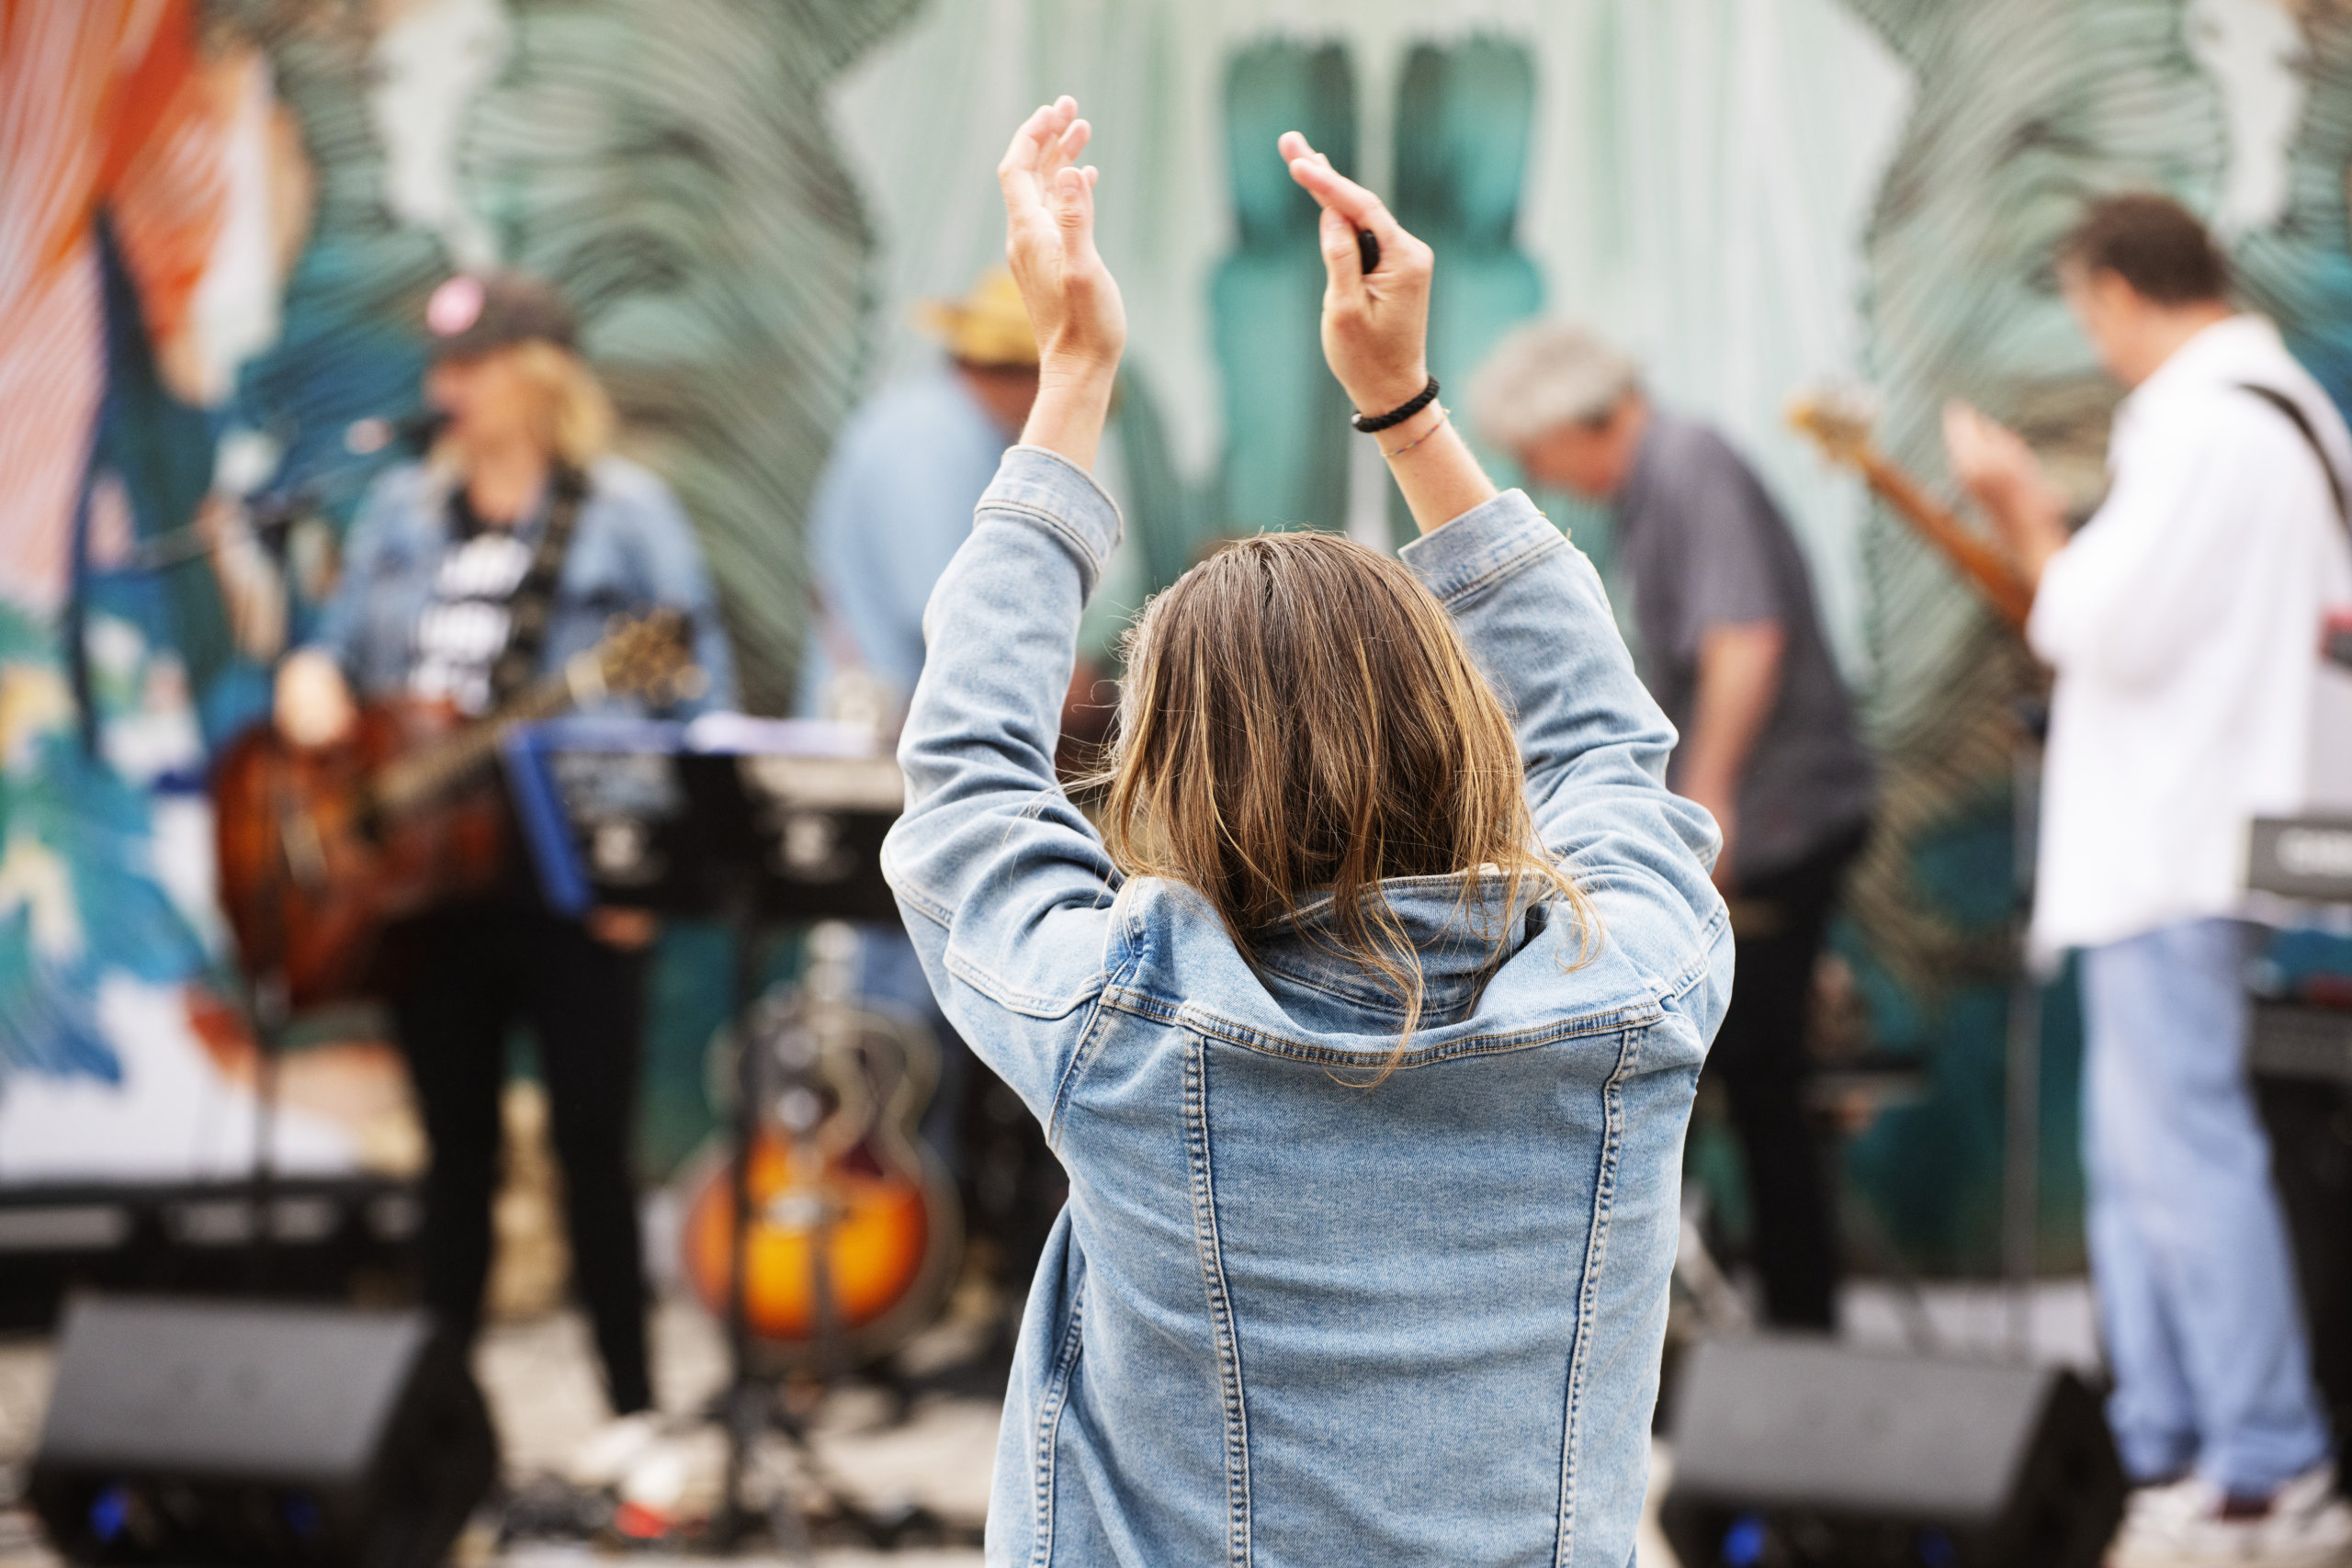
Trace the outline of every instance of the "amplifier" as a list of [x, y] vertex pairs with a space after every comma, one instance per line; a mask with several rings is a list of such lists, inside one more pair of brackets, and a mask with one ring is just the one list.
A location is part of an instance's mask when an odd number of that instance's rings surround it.
[[496, 1478], [496, 1441], [460, 1345], [420, 1313], [127, 1297], [82, 1297], [67, 1310], [51, 1401], [27, 1490], [54, 1547], [75, 1563], [300, 1564], [334, 1568], [434, 1568]]
[[1674, 1473], [1660, 1521], [1684, 1568], [2097, 1568], [2123, 1512], [2126, 1483], [2098, 1401], [2077, 1377], [2063, 1370], [1920, 1359], [1851, 1351], [1822, 1339], [1765, 1337], [1699, 1343], [1681, 1371], [1669, 1427]]
[[2290, 1002], [2257, 999], [2254, 1003], [2247, 1050], [2247, 1070], [2257, 1078], [2317, 1080], [2352, 1084], [2352, 1010], [2312, 1006]]
[[2310, 901], [2352, 903], [2352, 818], [2257, 818], [2251, 826], [2247, 875], [2249, 889]]

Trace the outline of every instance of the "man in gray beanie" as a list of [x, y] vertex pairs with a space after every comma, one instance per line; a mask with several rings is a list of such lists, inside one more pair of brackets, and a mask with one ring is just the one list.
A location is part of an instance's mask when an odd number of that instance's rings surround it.
[[1866, 836], [1872, 783], [1848, 696], [1820, 627], [1805, 563], [1790, 528], [1749, 466], [1713, 430], [1656, 407], [1628, 357], [1576, 324], [1539, 321], [1507, 336], [1475, 378], [1468, 402], [1481, 435], [1514, 455], [1530, 480], [1614, 507], [1614, 558], [1630, 581], [1643, 678], [1682, 737], [1668, 770], [1671, 788], [1712, 810], [1724, 835], [1716, 877], [1732, 902], [1739, 951], [1739, 983], [1705, 1070], [1723, 1083], [1744, 1148], [1754, 1215], [1753, 1247], [1772, 1323], [1787, 1327], [1833, 1329], [1838, 1270], [1834, 1202], [1804, 1109], [1805, 1043], [1812, 978], [1843, 871]]

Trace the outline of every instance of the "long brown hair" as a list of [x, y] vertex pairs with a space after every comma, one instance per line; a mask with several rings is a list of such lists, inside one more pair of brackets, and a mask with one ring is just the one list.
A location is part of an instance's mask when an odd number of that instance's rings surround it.
[[1476, 667], [1445, 610], [1399, 561], [1330, 535], [1289, 532], [1238, 541], [1199, 564], [1149, 603], [1126, 637], [1127, 672], [1105, 773], [1104, 833], [1112, 856], [1126, 873], [1182, 881], [1206, 897], [1246, 959], [1261, 938], [1313, 896], [1329, 891], [1336, 946], [1396, 998], [1405, 1018], [1391, 1071], [1419, 1020], [1425, 992], [1420, 956], [1379, 886], [1387, 878], [1455, 875], [1465, 909], [1487, 875], [1504, 879], [1488, 964], [1499, 963], [1511, 921], [1534, 883], [1570, 904], [1589, 952], [1595, 929], [1590, 906], [1537, 841], [1510, 716]]

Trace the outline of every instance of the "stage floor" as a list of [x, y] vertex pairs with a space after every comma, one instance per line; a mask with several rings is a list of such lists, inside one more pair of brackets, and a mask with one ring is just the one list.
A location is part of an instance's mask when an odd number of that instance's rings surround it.
[[[878, 1507], [919, 1503], [952, 1524], [976, 1527], [984, 1515], [1000, 1407], [996, 1400], [931, 1395], [917, 1400], [906, 1423], [892, 1425], [888, 1400], [875, 1392], [853, 1389], [833, 1401], [813, 1436], [820, 1461], [861, 1503]], [[529, 1323], [496, 1326], [484, 1336], [476, 1368], [500, 1428], [509, 1480], [518, 1483], [552, 1472], [604, 1416], [585, 1322], [568, 1311]], [[1995, 1286], [1928, 1285], [1913, 1300], [1881, 1282], [1849, 1284], [1843, 1303], [1849, 1342], [1975, 1356], [2001, 1354], [2012, 1326], [2006, 1299]], [[0, 1340], [0, 1568], [57, 1568], [24, 1514], [7, 1506], [37, 1438], [48, 1391], [49, 1352], [45, 1338]], [[663, 1411], [683, 1414], [697, 1409], [725, 1380], [723, 1344], [716, 1326], [696, 1307], [671, 1301], [654, 1317], [657, 1394]], [[2095, 1366], [2097, 1348], [2088, 1286], [2081, 1280], [2055, 1280], [2038, 1287], [2027, 1315], [2036, 1360]], [[585, 1544], [525, 1542], [499, 1554], [484, 1530], [461, 1542], [458, 1563], [560, 1568], [613, 1560]], [[922, 1549], [889, 1554], [828, 1549], [817, 1560], [827, 1568], [888, 1563], [901, 1568], [978, 1568], [978, 1551]], [[1653, 1529], [1645, 1528], [1639, 1568], [1672, 1568], [1672, 1561]], [[649, 1568], [690, 1561], [633, 1550], [627, 1561]], [[738, 1560], [765, 1565], [785, 1561], [764, 1551]], [[1653, 1478], [1654, 1496], [1668, 1467], [1662, 1450]]]

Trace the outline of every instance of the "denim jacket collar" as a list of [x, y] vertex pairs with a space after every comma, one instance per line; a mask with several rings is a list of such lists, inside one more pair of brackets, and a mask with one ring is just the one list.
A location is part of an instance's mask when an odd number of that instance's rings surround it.
[[[1546, 884], [1524, 877], [1515, 891], [1501, 872], [1490, 870], [1466, 887], [1460, 876], [1448, 874], [1388, 879], [1378, 889], [1418, 957], [1424, 991], [1422, 1016], [1431, 1023], [1450, 1020], [1472, 1009], [1490, 975], [1547, 924]], [[1297, 909], [1258, 936], [1251, 945], [1257, 968], [1270, 977], [1306, 985], [1376, 1012], [1402, 1017], [1403, 1000], [1345, 954], [1332, 895], [1326, 890], [1310, 896]]]

